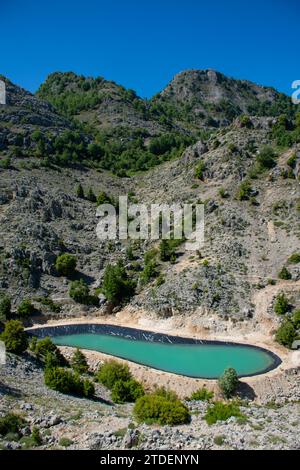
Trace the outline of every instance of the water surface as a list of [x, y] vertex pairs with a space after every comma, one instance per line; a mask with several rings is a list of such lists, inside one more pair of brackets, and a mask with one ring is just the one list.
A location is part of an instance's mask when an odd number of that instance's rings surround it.
[[203, 378], [218, 378], [228, 366], [235, 368], [239, 376], [246, 376], [258, 374], [275, 367], [275, 358], [269, 351], [251, 346], [232, 344], [218, 344], [210, 343], [198, 344], [164, 343], [138, 340], [98, 333], [86, 333], [82, 334], [71, 334], [51, 337], [57, 345], [77, 347], [101, 352], [165, 371], [192, 377]]

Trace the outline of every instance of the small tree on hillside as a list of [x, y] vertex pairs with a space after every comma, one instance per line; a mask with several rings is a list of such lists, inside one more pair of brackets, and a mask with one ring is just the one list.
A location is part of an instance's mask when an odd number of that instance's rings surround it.
[[24, 328], [21, 322], [17, 320], [9, 320], [5, 325], [4, 331], [1, 336], [2, 342], [3, 340], [7, 351], [17, 354], [20, 354], [26, 350], [28, 346], [28, 341], [27, 336], [24, 330]]
[[79, 280], [73, 281], [70, 286], [69, 293], [70, 297], [77, 302], [83, 304], [88, 304], [90, 300], [90, 296], [89, 289], [88, 285], [81, 279]]
[[219, 378], [219, 386], [225, 398], [230, 398], [234, 393], [237, 387], [238, 383], [238, 378], [236, 370], [232, 368], [229, 368], [224, 371], [223, 375]]
[[284, 293], [280, 293], [276, 298], [274, 306], [274, 310], [276, 314], [281, 315], [283, 315], [288, 312], [289, 308], [289, 303], [287, 298], [285, 294]]
[[87, 199], [91, 202], [96, 202], [97, 199], [95, 193], [94, 195], [94, 190], [93, 192], [92, 188], [89, 188], [87, 195]]
[[69, 277], [73, 275], [75, 271], [76, 267], [77, 261], [76, 257], [70, 254], [66, 253], [63, 254], [58, 256], [56, 260], [55, 266], [58, 273], [63, 276]]
[[76, 192], [78, 198], [84, 199], [85, 195], [84, 197], [84, 190], [81, 184], [80, 183], [77, 187]]
[[289, 270], [284, 266], [278, 274], [278, 278], [284, 280], [289, 280], [293, 277], [292, 276]]
[[3, 322], [9, 318], [11, 313], [11, 300], [9, 296], [5, 295], [6, 296], [0, 297], [0, 322]]
[[78, 349], [76, 349], [71, 359], [71, 365], [75, 372], [81, 373], [85, 373], [87, 372], [89, 368], [85, 355]]
[[127, 299], [133, 294], [134, 290], [134, 285], [133, 281], [128, 278], [126, 271], [122, 263], [120, 262], [116, 265], [108, 265], [105, 270], [103, 281], [102, 289], [104, 294], [109, 301], [116, 305], [122, 302], [122, 300]]
[[18, 315], [23, 318], [27, 318], [28, 317], [34, 313], [35, 309], [33, 305], [29, 299], [24, 299], [19, 305], [17, 311]]

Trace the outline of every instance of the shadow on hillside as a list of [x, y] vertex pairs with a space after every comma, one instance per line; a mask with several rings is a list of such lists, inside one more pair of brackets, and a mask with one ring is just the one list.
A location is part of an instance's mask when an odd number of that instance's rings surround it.
[[12, 396], [16, 398], [20, 398], [22, 395], [21, 391], [11, 386], [0, 382], [0, 396], [3, 395]]
[[254, 389], [248, 384], [244, 382], [239, 382], [238, 387], [236, 393], [237, 396], [241, 399], [253, 400], [257, 397], [256, 396]]

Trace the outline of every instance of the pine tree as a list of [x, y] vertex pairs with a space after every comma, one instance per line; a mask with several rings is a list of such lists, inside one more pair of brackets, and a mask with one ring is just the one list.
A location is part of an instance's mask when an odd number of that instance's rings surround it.
[[97, 199], [92, 189], [93, 188], [89, 188], [88, 194], [87, 195], [87, 199], [92, 202], [96, 202]]
[[79, 184], [76, 191], [78, 199], [79, 198], [84, 199], [85, 195], [84, 197], [84, 190], [81, 184]]
[[85, 356], [79, 349], [76, 349], [76, 350], [73, 355], [71, 361], [71, 365], [75, 372], [81, 373], [85, 373], [87, 372], [89, 367]]

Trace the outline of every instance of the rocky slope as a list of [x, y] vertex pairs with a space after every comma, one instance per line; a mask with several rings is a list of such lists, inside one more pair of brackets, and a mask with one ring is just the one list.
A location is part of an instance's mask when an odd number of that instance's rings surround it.
[[[299, 450], [299, 403], [287, 402], [286, 391], [281, 391], [281, 396], [270, 397], [270, 401], [262, 405], [244, 402], [241, 409], [246, 418], [231, 418], [224, 422], [219, 422], [210, 426], [202, 419], [208, 406], [207, 402], [187, 402], [192, 416], [191, 423], [187, 425], [168, 427], [137, 425], [132, 421], [132, 405], [112, 405], [106, 390], [97, 384], [97, 397], [93, 401], [63, 395], [48, 389], [43, 383], [42, 371], [30, 357], [19, 358], [9, 356], [6, 366], [0, 369], [0, 406], [2, 415], [8, 412], [21, 413], [29, 425], [23, 430], [26, 437], [34, 426], [39, 429], [43, 440], [41, 449], [63, 449], [67, 443], [69, 449], [88, 449], [92, 450], [111, 449], [156, 449], [207, 450], [228, 449], [237, 450], [284, 449]], [[22, 449], [22, 443], [8, 439], [0, 439], [0, 447], [4, 449]], [[299, 386], [294, 391], [294, 399], [299, 399]]]
[[242, 114], [268, 116], [275, 116], [279, 114], [292, 112], [293, 106], [288, 98], [269, 87], [262, 87], [248, 81], [229, 78], [217, 71], [208, 69], [209, 70], [187, 70], [176, 75], [163, 91], [153, 98], [155, 103], [172, 106], [179, 122], [185, 121], [184, 127], [197, 128], [205, 126], [214, 127], [227, 126], [238, 116]]
[[[274, 313], [275, 297], [285, 291], [292, 310], [300, 307], [300, 263], [290, 261], [291, 254], [300, 253], [299, 192], [300, 150], [297, 124], [287, 98], [270, 89], [227, 78], [213, 71], [189, 71], [178, 75], [159, 96], [145, 103], [132, 92], [104, 79], [91, 79], [69, 74], [53, 74], [35, 97], [6, 80], [8, 103], [0, 106], [0, 293], [12, 297], [12, 315], [17, 317], [17, 306], [27, 297], [35, 306], [35, 314], [25, 321], [25, 325], [54, 319], [115, 314], [125, 306], [112, 307], [101, 291], [105, 267], [123, 260], [129, 278], [136, 280], [136, 290], [125, 308], [128, 314], [147, 321], [166, 322], [179, 331], [182, 327], [208, 336], [259, 333], [271, 341], [281, 319]], [[298, 448], [297, 434], [299, 430], [298, 405], [297, 371], [278, 383], [288, 384], [281, 390], [275, 387], [268, 400], [280, 399], [275, 408], [252, 404], [242, 409], [249, 418], [244, 424], [233, 420], [210, 427], [202, 424], [206, 404], [190, 403], [193, 414], [192, 423], [188, 427], [157, 429], [144, 426], [129, 430], [131, 406], [106, 406], [99, 399], [110, 400], [105, 389], [97, 390], [98, 402], [69, 398], [47, 390], [42, 383], [40, 367], [28, 356], [18, 359], [12, 356], [0, 374], [1, 414], [10, 409], [24, 410], [30, 424], [51, 431], [43, 432], [45, 449], [56, 447], [64, 435], [72, 440], [74, 448], [119, 448], [133, 446], [143, 448], [216, 448], [221, 445], [227, 448]], [[132, 203], [203, 203], [205, 207], [205, 243], [199, 252], [186, 251], [183, 243], [177, 245], [170, 261], [162, 261], [159, 256], [159, 243], [154, 241], [100, 241], [96, 235], [96, 204], [87, 197], [89, 188], [97, 195], [104, 192], [114, 201], [127, 194]], [[73, 279], [82, 279], [98, 298], [97, 305], [82, 305], [70, 299], [69, 288]], [[77, 257], [77, 271], [71, 280], [59, 275], [54, 262], [60, 253], [71, 253]], [[154, 249], [155, 273], [145, 281], [141, 274], [145, 267], [145, 254]], [[128, 170], [127, 177], [114, 176], [108, 169]], [[279, 273], [284, 266], [288, 268], [290, 279], [281, 279]], [[19, 443], [3, 442], [5, 448], [15, 448]], [[83, 186], [85, 197], [78, 197], [78, 184]], [[267, 155], [266, 167], [259, 166], [263, 155]], [[146, 172], [131, 172], [150, 167], [155, 167]], [[134, 167], [136, 161], [143, 161], [145, 165]]]
[[18, 86], [10, 82], [7, 78], [0, 76], [0, 79], [5, 82], [7, 100], [6, 105], [0, 105], [0, 151], [14, 145], [24, 149], [32, 146], [31, 137], [32, 133], [36, 130], [46, 133], [48, 132], [55, 136], [65, 130], [73, 127], [69, 120], [59, 114], [49, 102], [40, 99]]

